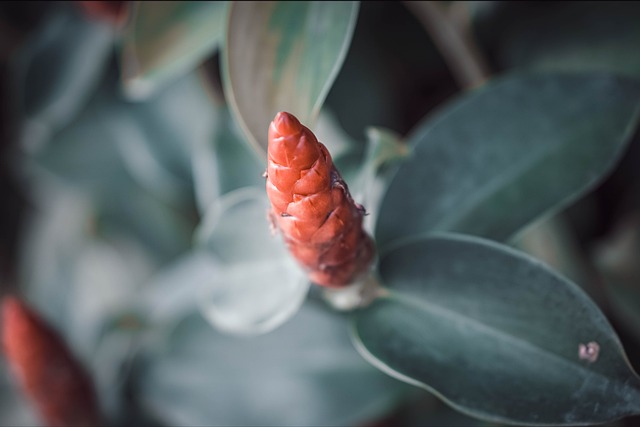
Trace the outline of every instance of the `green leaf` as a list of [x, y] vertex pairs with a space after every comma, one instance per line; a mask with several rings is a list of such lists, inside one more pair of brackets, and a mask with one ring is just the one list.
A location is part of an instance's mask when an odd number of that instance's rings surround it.
[[514, 239], [509, 244], [515, 248], [524, 252], [545, 263], [553, 269], [581, 287], [599, 306], [605, 307], [607, 303], [603, 300], [601, 281], [584, 251], [579, 244], [576, 234], [570, 226], [569, 219], [564, 211], [536, 221], [526, 228]]
[[220, 108], [206, 121], [213, 122], [213, 137], [209, 140], [199, 140], [194, 144], [192, 152], [192, 165], [194, 188], [200, 213], [204, 215], [206, 211], [215, 199], [233, 190], [248, 186], [264, 187], [265, 183], [263, 175], [265, 168], [256, 154], [241, 136], [240, 131], [236, 128], [229, 112], [226, 108]]
[[405, 385], [386, 376], [370, 366], [357, 354], [350, 342], [344, 318], [312, 303], [307, 303], [292, 320], [277, 330], [266, 335], [244, 339], [223, 335], [213, 329], [197, 314], [189, 316], [175, 328], [167, 340], [159, 341], [144, 340], [143, 352], [135, 365], [136, 397], [162, 424], [175, 426], [214, 425], [264, 425], [331, 426], [360, 425], [385, 414], [399, 397], [399, 393], [410, 391]]
[[231, 5], [227, 32], [226, 47], [223, 53], [223, 80], [225, 92], [237, 121], [248, 139], [262, 155], [266, 155], [268, 125], [278, 111], [287, 111], [295, 115], [305, 126], [312, 127], [329, 90], [343, 62], [352, 37], [358, 9], [358, 2], [324, 2], [320, 1], [298, 2], [250, 2], [235, 2]]
[[380, 128], [370, 127], [367, 131], [368, 143], [360, 171], [351, 188], [354, 199], [365, 207], [368, 214], [364, 220], [364, 227], [369, 231], [373, 229], [382, 198], [392, 176], [397, 169], [398, 161], [402, 159], [408, 155], [407, 147], [398, 134], [390, 130]]
[[51, 12], [33, 35], [28, 38], [28, 42], [10, 58], [10, 94], [16, 98], [17, 104], [13, 108], [26, 119], [22, 137], [25, 148], [32, 149], [47, 143], [51, 134], [67, 126], [81, 110], [95, 89], [103, 75], [112, 51], [115, 38], [113, 32], [107, 27], [90, 21], [83, 17], [75, 5], [62, 5]]
[[192, 184], [192, 153], [196, 146], [210, 141], [214, 133], [213, 118], [216, 109], [204, 91], [202, 83], [196, 73], [192, 72], [178, 79], [158, 92], [154, 98], [145, 102], [135, 103], [125, 102], [122, 98], [115, 97], [105, 104], [102, 119], [107, 129], [107, 134], [111, 134], [115, 140], [129, 172], [142, 186], [163, 199], [178, 204], [190, 200]]
[[383, 245], [412, 235], [437, 231], [456, 231], [501, 240], [507, 239], [537, 217], [552, 210], [559, 210], [594, 186], [616, 163], [636, 125], [640, 102], [640, 84], [631, 80], [599, 74], [567, 74], [536, 74], [507, 76], [456, 100], [418, 127], [409, 140], [414, 153], [401, 167], [391, 183], [383, 200], [376, 229], [377, 241]]
[[125, 91], [129, 97], [134, 99], [145, 98], [157, 89], [180, 75], [192, 70], [218, 47], [224, 37], [224, 28], [228, 5], [226, 1], [138, 1], [132, 9], [132, 16], [125, 30], [122, 51], [122, 79]]
[[[105, 235], [132, 234], [148, 249], [151, 256], [161, 263], [167, 262], [189, 247], [194, 224], [190, 215], [189, 194], [179, 193], [178, 188], [188, 188], [188, 182], [181, 187], [175, 186], [179, 181], [162, 181], [168, 186], [162, 187], [152, 181], [155, 176], [148, 176], [139, 183], [149, 185], [149, 190], [156, 191], [161, 194], [152, 194], [139, 186], [128, 172], [135, 170], [139, 179], [150, 170], [134, 168], [139, 157], [127, 159], [117, 150], [127, 144], [153, 146], [155, 142], [164, 149], [173, 148], [172, 155], [158, 156], [158, 162], [166, 160], [165, 165], [177, 167], [166, 170], [181, 171], [180, 165], [189, 163], [188, 150], [180, 145], [206, 135], [207, 123], [187, 122], [180, 120], [181, 116], [172, 114], [172, 104], [126, 104], [113, 93], [118, 81], [110, 78], [71, 124], [55, 135], [50, 143], [29, 157], [25, 158], [23, 166], [33, 178], [43, 182], [52, 182], [75, 190], [86, 196], [95, 216], [95, 223], [98, 232]], [[181, 93], [187, 87], [187, 93], [195, 89], [187, 78], [184, 84], [177, 85]], [[182, 104], [181, 108], [191, 110], [193, 104]], [[189, 125], [188, 133], [181, 127]], [[198, 99], [190, 99], [198, 106]], [[191, 118], [198, 117], [193, 112]], [[167, 138], [161, 142], [157, 138]]]
[[[388, 293], [357, 314], [354, 327], [357, 337], [356, 345], [373, 364], [393, 376], [434, 392], [455, 408], [472, 416], [499, 422], [539, 425], [572, 425], [604, 422], [640, 412], [640, 380], [629, 366], [621, 344], [607, 320], [597, 307], [577, 286], [550, 270], [535, 259], [496, 243], [474, 237], [451, 234], [411, 241], [392, 250], [380, 259], [380, 276], [389, 288]], [[586, 357], [581, 346], [600, 347], [593, 358]]]
[[256, 334], [269, 332], [282, 324], [297, 312], [304, 301], [310, 284], [303, 270], [291, 257], [281, 237], [271, 232], [267, 214], [271, 205], [263, 188], [247, 187], [229, 193], [218, 199], [212, 204], [196, 234], [201, 249], [220, 262], [218, 272], [207, 280], [208, 285], [200, 294], [200, 305], [206, 318], [218, 329], [236, 334]]
[[633, 2], [557, 2], [553, 4], [529, 2], [525, 3], [488, 2], [491, 6], [480, 10], [476, 22], [477, 33], [495, 54], [498, 63], [503, 67], [517, 67], [544, 70], [554, 70], [609, 71], [640, 78], [640, 57], [636, 54], [640, 39], [640, 28], [637, 24], [640, 17], [640, 4]]
[[[108, 242], [91, 233], [95, 220], [88, 199], [55, 183], [53, 179], [39, 180], [30, 179], [30, 199], [34, 205], [33, 215], [29, 215], [25, 236], [21, 242], [20, 275], [21, 292], [28, 300], [60, 332], [91, 374], [101, 401], [113, 410], [122, 395], [115, 393], [121, 380], [121, 368], [132, 343], [123, 341], [112, 334], [105, 336], [105, 328], [122, 308], [137, 298], [138, 284], [143, 282], [154, 267], [147, 254], [126, 235], [112, 236]], [[7, 425], [39, 425], [35, 423], [7, 421]], [[16, 411], [1, 407], [2, 418]]]
[[198, 245], [224, 262], [228, 264], [259, 260], [272, 260], [280, 257], [287, 256], [287, 249], [274, 243], [281, 240], [281, 236], [276, 236], [270, 229], [269, 211], [270, 205], [264, 189], [253, 187], [245, 187], [229, 193], [213, 202], [197, 229], [195, 233], [195, 239]]

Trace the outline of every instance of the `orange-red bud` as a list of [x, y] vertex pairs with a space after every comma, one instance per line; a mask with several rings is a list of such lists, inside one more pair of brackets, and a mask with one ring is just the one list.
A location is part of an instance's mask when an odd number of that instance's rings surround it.
[[79, 426], [96, 426], [101, 424], [96, 397], [90, 378], [80, 364], [73, 356], [58, 334], [45, 323], [39, 316], [16, 297], [5, 297], [2, 304], [2, 342], [8, 364], [25, 394], [32, 402], [46, 425], [54, 427]]
[[321, 286], [340, 287], [350, 284], [369, 268], [375, 251], [373, 242], [362, 228], [364, 208], [353, 201], [346, 184], [333, 164], [331, 156], [325, 146], [319, 142], [313, 133], [299, 122], [292, 114], [280, 111], [270, 125], [268, 135], [268, 158], [266, 190], [272, 206], [271, 214], [292, 254], [307, 271], [310, 279]]

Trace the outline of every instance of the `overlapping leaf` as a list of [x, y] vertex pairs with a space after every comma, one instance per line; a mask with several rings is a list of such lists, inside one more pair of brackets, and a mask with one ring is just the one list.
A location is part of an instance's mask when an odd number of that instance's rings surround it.
[[297, 312], [304, 301], [310, 284], [302, 270], [289, 255], [282, 238], [271, 233], [267, 216], [269, 204], [265, 191], [254, 187], [247, 187], [229, 193], [213, 202], [196, 234], [199, 247], [220, 262], [217, 273], [208, 279], [208, 286], [202, 288], [200, 302], [203, 313], [211, 323], [219, 329], [238, 334], [253, 334], [269, 332], [282, 324]]

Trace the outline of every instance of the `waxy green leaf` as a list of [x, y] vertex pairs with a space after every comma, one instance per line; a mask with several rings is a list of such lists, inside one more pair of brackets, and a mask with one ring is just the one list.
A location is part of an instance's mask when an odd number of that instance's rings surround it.
[[561, 209], [594, 186], [616, 163], [636, 126], [640, 104], [640, 84], [636, 81], [603, 74], [564, 73], [548, 74], [513, 75], [493, 82], [452, 102], [417, 128], [408, 141], [414, 153], [399, 168], [384, 197], [376, 228], [378, 244], [386, 245], [393, 241], [418, 234], [440, 231], [456, 231], [504, 241], [542, 214]]
[[381, 257], [380, 275], [389, 292], [357, 314], [355, 319], [356, 347], [376, 366], [393, 376], [433, 392], [457, 409], [472, 416], [498, 422], [534, 425], [568, 425], [601, 423], [640, 412], [640, 380], [629, 366], [621, 344], [610, 324], [594, 303], [575, 285], [532, 258], [500, 244], [470, 236], [444, 234], [406, 242]]

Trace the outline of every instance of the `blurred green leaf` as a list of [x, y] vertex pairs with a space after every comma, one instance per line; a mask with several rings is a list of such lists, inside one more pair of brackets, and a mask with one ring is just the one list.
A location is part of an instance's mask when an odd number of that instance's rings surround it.
[[20, 285], [22, 293], [64, 337], [76, 356], [80, 358], [92, 376], [103, 408], [111, 413], [121, 404], [121, 396], [115, 392], [121, 382], [120, 370], [129, 351], [130, 337], [124, 340], [113, 334], [105, 337], [104, 328], [123, 308], [135, 301], [139, 284], [144, 283], [154, 266], [145, 253], [128, 236], [112, 235], [106, 240], [94, 234], [93, 210], [90, 202], [86, 196], [53, 180], [42, 179], [31, 182], [30, 194], [34, 209], [29, 217], [21, 245]]
[[374, 170], [378, 171], [384, 166], [408, 156], [408, 149], [401, 139], [400, 135], [391, 130], [373, 127], [367, 128], [367, 135], [369, 143], [365, 162], [369, 163]]
[[[125, 104], [112, 89], [118, 82], [113, 76], [107, 80], [81, 113], [69, 126], [57, 133], [49, 144], [25, 159], [28, 172], [39, 180], [53, 180], [86, 196], [97, 223], [98, 232], [105, 235], [130, 233], [144, 245], [154, 260], [161, 264], [175, 257], [189, 247], [195, 221], [190, 216], [189, 203], [191, 195], [188, 183], [170, 180], [173, 175], [165, 175], [164, 187], [150, 186], [149, 190], [158, 192], [154, 194], [140, 187], [137, 183], [150, 184], [154, 174], [144, 180], [138, 174], [139, 182], [133, 181], [123, 155], [119, 151], [121, 145], [145, 144], [148, 148], [160, 143], [155, 138], [165, 138], [163, 148], [176, 150], [164, 158], [179, 171], [182, 164], [189, 168], [189, 147], [184, 147], [194, 139], [210, 137], [204, 131], [209, 124], [198, 121], [199, 116], [193, 113], [194, 122], [184, 122], [179, 115], [172, 117], [173, 105]], [[190, 88], [193, 81], [187, 79], [177, 87]], [[190, 126], [189, 133], [179, 126]], [[130, 157], [127, 165], [137, 164]], [[141, 174], [145, 170], [137, 168], [136, 173]], [[175, 155], [183, 150], [182, 156]], [[192, 99], [198, 106], [197, 99]]]
[[475, 24], [479, 37], [494, 54], [501, 67], [516, 67], [543, 70], [607, 71], [640, 78], [640, 57], [636, 54], [640, 40], [640, 5], [636, 2], [592, 2], [486, 2], [488, 7], [480, 8]]
[[[191, 148], [202, 141], [210, 141], [213, 132], [212, 119], [215, 112], [214, 106], [204, 92], [201, 81], [195, 73], [185, 76], [147, 102], [134, 104], [127, 102], [117, 93], [115, 76], [111, 73], [104, 78], [100, 88], [90, 101], [84, 111], [68, 126], [53, 136], [51, 146], [34, 152], [34, 158], [44, 163], [57, 174], [79, 186], [93, 189], [112, 187], [130, 179], [129, 175], [137, 180], [139, 184], [164, 200], [170, 202], [182, 202], [190, 200], [191, 174]], [[115, 182], [103, 178], [109, 174]]]
[[226, 47], [223, 53], [223, 77], [224, 89], [236, 120], [241, 126], [247, 138], [262, 156], [266, 156], [268, 125], [278, 111], [287, 111], [295, 115], [305, 126], [312, 127], [329, 90], [345, 58], [354, 29], [358, 10], [358, 2], [329, 2], [319, 1], [297, 2], [260, 2], [251, 1], [247, 2], [235, 2], [231, 5], [227, 33]]
[[[498, 422], [541, 425], [573, 425], [605, 422], [640, 412], [640, 380], [629, 366], [621, 344], [614, 331], [596, 305], [575, 285], [553, 272], [536, 260], [499, 244], [469, 236], [439, 235], [431, 238], [417, 239], [395, 248], [382, 257], [380, 265], [381, 279], [389, 286], [388, 293], [357, 314], [354, 325], [359, 349], [373, 364], [393, 376], [434, 392], [458, 410], [473, 416]], [[596, 350], [586, 355], [586, 346]]]
[[138, 285], [149, 275], [154, 266], [136, 245], [132, 245], [130, 239], [114, 236], [108, 241], [96, 235], [93, 228], [94, 213], [89, 199], [83, 194], [56, 183], [43, 180], [32, 183], [31, 195], [35, 210], [28, 218], [28, 226], [21, 242], [20, 282], [25, 295], [52, 324], [67, 336], [70, 344], [85, 357], [91, 357], [104, 319], [119, 311], [121, 304], [134, 294]]
[[159, 265], [173, 260], [189, 248], [191, 244], [191, 236], [194, 225], [190, 219], [185, 214], [163, 203], [132, 184], [132, 188], [118, 193], [117, 199], [112, 200], [112, 206], [107, 200], [102, 200], [96, 207], [99, 212], [97, 219], [100, 233], [108, 236], [123, 233], [129, 234], [143, 245], [149, 256]]
[[50, 323], [60, 330], [65, 330], [69, 314], [68, 305], [74, 281], [73, 272], [78, 258], [88, 239], [87, 234], [88, 225], [91, 220], [91, 207], [87, 199], [63, 187], [53, 185], [49, 180], [43, 179], [31, 184], [31, 198], [36, 209], [25, 220], [25, 232], [21, 235], [20, 250], [19, 278], [25, 295], [28, 299]]
[[136, 302], [137, 306], [134, 311], [151, 324], [158, 325], [174, 324], [198, 306], [198, 300], [206, 288], [210, 287], [212, 279], [220, 271], [220, 261], [205, 251], [193, 250], [186, 253], [173, 262], [165, 266], [156, 273], [143, 288], [140, 297]]
[[303, 303], [310, 285], [304, 272], [291, 257], [281, 237], [273, 234], [267, 216], [270, 206], [266, 193], [262, 188], [247, 187], [229, 193], [214, 202], [196, 233], [200, 248], [220, 261], [218, 273], [208, 279], [208, 286], [201, 288], [199, 303], [205, 316], [217, 329], [240, 334], [256, 334], [271, 331], [282, 324], [295, 314]]
[[192, 158], [195, 147], [210, 141], [215, 131], [214, 126], [215, 107], [204, 91], [202, 83], [196, 73], [191, 73], [180, 78], [158, 92], [156, 96], [146, 102], [136, 103], [128, 103], [119, 97], [114, 97], [106, 100], [101, 116], [101, 120], [106, 129], [106, 133], [111, 136], [119, 149], [129, 172], [142, 186], [169, 203], [179, 204], [192, 199]]
[[270, 229], [270, 223], [268, 218], [270, 205], [266, 193], [262, 188], [252, 187], [246, 187], [227, 194], [223, 197], [215, 200], [195, 232], [195, 239], [199, 246], [206, 250], [227, 264], [258, 260], [270, 260], [288, 255], [286, 248], [274, 245], [274, 241], [281, 240], [280, 236], [274, 235]]
[[456, 100], [418, 127], [408, 141], [414, 152], [400, 167], [392, 181], [383, 200], [376, 229], [378, 243], [385, 244], [417, 234], [446, 230], [473, 234], [498, 240], [506, 240], [528, 223], [551, 210], [559, 210], [594, 186], [616, 163], [637, 123], [640, 101], [640, 86], [636, 81], [600, 74], [536, 74], [507, 76]]
[[132, 16], [125, 29], [122, 50], [122, 78], [125, 92], [132, 99], [145, 98], [180, 75], [192, 70], [218, 47], [224, 37], [225, 19], [227, 15], [227, 1], [136, 1], [132, 10]]
[[223, 335], [214, 330], [198, 315], [190, 315], [173, 331], [167, 340], [159, 340], [143, 349], [135, 374], [135, 395], [148, 411], [168, 425], [280, 425], [284, 426], [325, 425], [355, 425], [374, 419], [387, 411], [401, 392], [407, 391], [406, 386], [386, 376], [368, 365], [354, 350], [343, 318], [309, 302], [292, 320], [277, 330], [266, 335], [245, 339]]
[[229, 112], [226, 108], [220, 108], [207, 121], [213, 123], [213, 138], [209, 140], [200, 140], [194, 144], [192, 152], [192, 164], [194, 188], [199, 211], [203, 215], [215, 199], [233, 190], [249, 186], [264, 187], [265, 181], [262, 175], [265, 168], [256, 154], [241, 136], [233, 121]]
[[42, 25], [38, 26], [36, 31], [23, 48], [18, 50], [11, 60], [11, 88], [13, 97], [18, 104], [14, 106], [21, 119], [26, 119], [26, 126], [23, 130], [22, 139], [23, 146], [28, 149], [36, 149], [47, 142], [51, 135], [71, 122], [85, 104], [103, 76], [106, 64], [112, 51], [115, 35], [109, 27], [92, 22], [83, 17], [74, 5], [67, 5], [53, 10]]

